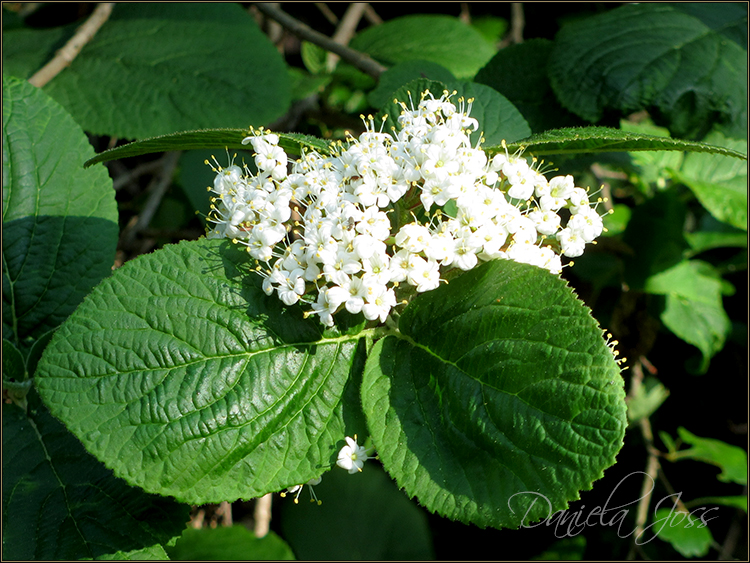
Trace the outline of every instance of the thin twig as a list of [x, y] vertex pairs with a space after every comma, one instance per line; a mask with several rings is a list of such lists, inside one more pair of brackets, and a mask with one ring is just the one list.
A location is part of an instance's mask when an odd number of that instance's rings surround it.
[[740, 539], [743, 529], [742, 520], [745, 516], [744, 512], [740, 509], [736, 509], [734, 517], [731, 523], [724, 542], [721, 547], [719, 558], [721, 560], [728, 560], [733, 558], [733, 554]]
[[523, 5], [519, 2], [513, 2], [511, 5], [511, 31], [510, 35], [511, 39], [514, 44], [519, 44], [523, 42], [523, 31], [525, 24]]
[[254, 514], [255, 525], [254, 530], [255, 536], [259, 538], [263, 537], [268, 534], [270, 527], [272, 497], [272, 493], [267, 493], [267, 494], [256, 499]]
[[[269, 18], [266, 22], [267, 30], [267, 34], [271, 42], [276, 45], [283, 54], [283, 44], [282, 40], [284, 31], [282, 26], [274, 20]], [[280, 7], [280, 3], [273, 3], [274, 7], [278, 8]]]
[[460, 11], [459, 20], [468, 25], [472, 24], [471, 23], [471, 17], [468, 3], [464, 2], [460, 2]]
[[382, 19], [375, 11], [371, 4], [367, 2], [365, 9], [365, 18], [373, 25], [379, 25], [383, 23]]
[[121, 236], [122, 246], [129, 246], [135, 238], [137, 234], [149, 225], [163, 198], [171, 184], [173, 175], [178, 161], [182, 151], [167, 152], [162, 161], [163, 166], [158, 183], [155, 177], [156, 184], [151, 192], [137, 220], [132, 226], [126, 227]]
[[114, 3], [100, 3], [91, 15], [75, 34], [57, 53], [54, 58], [33, 75], [28, 81], [33, 85], [40, 88], [44, 86], [65, 68], [69, 66], [82, 49], [93, 37], [110, 16]]
[[[648, 516], [651, 496], [660, 468], [656, 450], [653, 445], [653, 434], [648, 417], [644, 417], [639, 423], [648, 454], [646, 469], [636, 515], [636, 525], [627, 559], [633, 560], [638, 547], [637, 541], [643, 533]], [[640, 361], [635, 361], [632, 367], [631, 387], [628, 395], [631, 400], [639, 394], [643, 379], [643, 373]]]
[[159, 169], [163, 164], [162, 159], [147, 162], [139, 165], [123, 175], [119, 176], [113, 180], [113, 189], [118, 192], [120, 189], [144, 174], [151, 173]]
[[275, 20], [299, 38], [320, 46], [327, 50], [337, 54], [344, 60], [369, 75], [377, 79], [387, 68], [364, 54], [334, 42], [332, 39], [316, 31], [269, 3], [256, 3], [258, 10]]
[[221, 517], [221, 525], [225, 527], [230, 527], [233, 525], [232, 508], [231, 504], [227, 501], [222, 501], [216, 511], [217, 515]]
[[338, 17], [331, 10], [326, 3], [320, 2], [316, 2], [315, 5], [329, 22], [333, 25], [337, 25], [339, 21]]
[[[343, 46], [347, 46], [349, 42], [354, 35], [357, 27], [364, 13], [367, 3], [351, 3], [347, 9], [336, 30], [332, 38], [333, 41]], [[327, 54], [326, 65], [328, 72], [333, 72], [340, 57], [334, 53], [330, 52]]]

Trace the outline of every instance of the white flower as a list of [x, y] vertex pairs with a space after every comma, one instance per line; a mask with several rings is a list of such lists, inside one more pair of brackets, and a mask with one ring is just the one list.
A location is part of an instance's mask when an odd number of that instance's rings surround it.
[[346, 437], [346, 445], [340, 450], [336, 464], [346, 470], [351, 474], [361, 472], [365, 461], [371, 458], [367, 453], [365, 448], [357, 444], [357, 437], [355, 433], [354, 439]]
[[[366, 133], [331, 147], [331, 156], [303, 150], [300, 159], [290, 162], [276, 135], [264, 130], [252, 130], [242, 143], [252, 145], [257, 174], [230, 163], [225, 170], [216, 162], [208, 238], [225, 237], [243, 245], [255, 261], [254, 270], [263, 277], [262, 290], [289, 305], [300, 303], [325, 326], [334, 326], [333, 314], [343, 308], [370, 321], [385, 322], [398, 299], [399, 284], [405, 281], [422, 293], [439, 287], [441, 275], [450, 269], [469, 270], [488, 260], [507, 259], [534, 264], [559, 275], [562, 265], [560, 256], [576, 257], [603, 231], [602, 220], [589, 204], [587, 191], [575, 187], [573, 176], [559, 176], [549, 181], [540, 171], [538, 161], [505, 151], [489, 159], [479, 142], [473, 145], [468, 134], [478, 130], [478, 122], [469, 117], [472, 101], [461, 100], [454, 106], [447, 91], [437, 99], [427, 90], [416, 102], [401, 103], [400, 128], [391, 135], [375, 127], [374, 117], [364, 118]], [[557, 210], [567, 207], [571, 216], [563, 230]], [[555, 238], [542, 248], [539, 239]], [[403, 197], [404, 206], [392, 206]], [[395, 233], [390, 222], [402, 227]], [[356, 448], [356, 440], [347, 447]]]
[[586, 242], [579, 232], [566, 227], [556, 234], [556, 237], [560, 243], [562, 252], [566, 257], [574, 258], [582, 255], [583, 254]]

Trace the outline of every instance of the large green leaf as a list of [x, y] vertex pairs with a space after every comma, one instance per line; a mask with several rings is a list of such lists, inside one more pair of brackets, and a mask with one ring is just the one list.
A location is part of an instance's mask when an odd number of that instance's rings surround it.
[[[562, 104], [575, 113], [592, 122], [599, 120], [607, 109], [628, 112], [654, 106], [669, 119], [671, 131], [679, 136], [691, 134], [718, 119], [726, 123], [734, 122], [740, 130], [747, 127], [747, 51], [702, 21], [668, 4], [644, 4], [624, 6], [565, 26], [557, 36], [548, 67], [553, 88]], [[747, 26], [747, 9], [742, 11], [721, 12], [727, 19], [718, 25], [727, 27]]]
[[[248, 129], [209, 129], [203, 130], [178, 132], [133, 142], [98, 154], [84, 163], [86, 167], [103, 162], [147, 154], [180, 150], [213, 149], [221, 150], [228, 149], [247, 149], [252, 148], [242, 144], [242, 140], [249, 135]], [[322, 154], [328, 154], [330, 145], [321, 139], [307, 135], [292, 133], [278, 133], [279, 139], [279, 145], [292, 154], [299, 154], [303, 149], [314, 150]]]
[[64, 560], [110, 556], [123, 552], [146, 549], [158, 550], [160, 545], [179, 535], [188, 518], [188, 507], [166, 498], [146, 494], [113, 477], [111, 472], [86, 452], [78, 441], [47, 410], [33, 391], [28, 395], [27, 411], [13, 404], [3, 405], [3, 559], [20, 560]]
[[111, 180], [102, 165], [84, 171], [81, 164], [94, 154], [83, 131], [57, 102], [25, 81], [3, 76], [3, 314], [4, 336], [19, 342], [27, 337], [38, 338], [61, 323], [74, 309], [95, 284], [110, 273], [114, 260], [118, 229], [117, 212]]
[[[686, 141], [664, 137], [624, 131], [606, 127], [593, 126], [577, 128], [565, 128], [547, 131], [508, 144], [508, 151], [523, 149], [536, 155], [634, 151], [661, 151], [672, 150], [709, 153], [731, 156], [739, 159], [748, 160], [745, 153], [720, 146], [711, 145], [706, 143]], [[504, 148], [488, 146], [484, 148], [489, 152], [500, 152]]]
[[517, 527], [563, 509], [615, 462], [625, 432], [626, 418], [623, 385], [616, 362], [589, 310], [578, 300], [563, 280], [535, 267], [507, 261], [494, 261], [468, 272], [436, 290], [421, 295], [408, 306], [400, 319], [399, 332], [377, 341], [367, 361], [362, 388], [362, 401], [371, 435], [383, 465], [405, 491], [430, 510], [447, 517], [483, 527]]
[[[291, 101], [290, 81], [282, 58], [248, 13], [240, 5], [217, 3], [123, 3], [117, 5], [109, 19], [69, 66], [46, 86], [45, 90], [68, 110], [83, 128], [95, 134], [115, 135], [126, 138], [142, 138], [185, 130], [212, 127], [243, 127], [251, 124], [264, 125], [283, 114]], [[15, 39], [11, 34], [29, 31], [4, 33], [4, 41], [12, 44]]]
[[[747, 164], [720, 154], [691, 154], [686, 157], [681, 169], [673, 171], [673, 177], [688, 186], [707, 210], [717, 219], [747, 231], [748, 184], [747, 171]], [[747, 140], [728, 139], [720, 133], [714, 132], [705, 139], [706, 142], [740, 152], [747, 153]]]
[[228, 241], [202, 240], [176, 244], [129, 262], [100, 284], [55, 334], [37, 368], [36, 384], [48, 408], [83, 442], [87, 449], [125, 480], [146, 490], [195, 504], [252, 498], [312, 479], [323, 473], [336, 460], [337, 445], [345, 435], [363, 431], [357, 403], [344, 398], [347, 382], [356, 389], [364, 358], [357, 336], [322, 335], [316, 319], [303, 320], [300, 307], [285, 307], [277, 298], [265, 296], [260, 286], [261, 277], [237, 266], [248, 256]]
[[351, 43], [352, 48], [366, 53], [375, 59], [389, 65], [415, 59], [431, 61], [440, 64], [460, 79], [472, 77], [497, 51], [490, 42], [486, 41], [478, 31], [456, 18], [442, 15], [412, 15], [397, 18], [377, 26], [371, 26], [355, 36]]

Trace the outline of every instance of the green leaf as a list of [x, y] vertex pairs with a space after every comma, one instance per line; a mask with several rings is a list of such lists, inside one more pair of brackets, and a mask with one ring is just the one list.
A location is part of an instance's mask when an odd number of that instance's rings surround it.
[[[248, 150], [248, 146], [242, 144], [242, 140], [251, 134], [247, 129], [207, 129], [205, 130], [179, 132], [134, 142], [102, 152], [85, 162], [84, 166], [88, 167], [98, 163], [147, 154], [181, 150], [212, 149], [220, 150], [229, 149], [239, 149]], [[320, 139], [308, 135], [293, 133], [278, 133], [280, 146], [292, 154], [299, 154], [303, 150], [314, 150], [324, 154], [329, 154], [328, 143]]]
[[[739, 129], [747, 128], [747, 52], [738, 45], [699, 20], [668, 4], [646, 4], [623, 6], [565, 26], [558, 33], [548, 67], [553, 89], [564, 106], [585, 119], [596, 123], [608, 108], [627, 113], [653, 106], [669, 119], [671, 131], [678, 136], [693, 134], [718, 119], [726, 123], [736, 122]], [[747, 24], [746, 12], [727, 25]]]
[[[690, 188], [705, 208], [717, 219], [747, 231], [748, 186], [747, 171], [747, 164], [718, 154], [690, 154], [685, 159], [683, 166], [677, 171], [673, 171], [673, 177]], [[715, 132], [705, 138], [707, 142], [739, 152], [747, 153], [747, 141], [726, 138], [721, 133]]]
[[353, 49], [366, 53], [375, 59], [389, 65], [415, 59], [431, 61], [440, 64], [460, 79], [472, 77], [497, 51], [477, 30], [453, 17], [441, 15], [411, 15], [396, 18], [377, 26], [371, 26], [355, 36], [350, 45]]
[[205, 528], [199, 529], [187, 528], [173, 547], [167, 547], [167, 552], [171, 560], [208, 561], [294, 560], [295, 558], [289, 545], [272, 531], [262, 538], [258, 538], [243, 526], [236, 525], [231, 527]]
[[535, 560], [583, 560], [586, 546], [586, 538], [583, 536], [576, 536], [567, 538], [554, 542], [551, 547], [540, 555], [531, 559]]
[[128, 486], [87, 453], [79, 442], [44, 408], [35, 392], [30, 392], [27, 412], [15, 405], [3, 405], [3, 558], [29, 560], [64, 560], [97, 557], [155, 546], [166, 542], [180, 533], [188, 517], [188, 507], [180, 505], [169, 499], [147, 494]]
[[15, 382], [19, 382], [24, 381], [27, 377], [25, 362], [23, 355], [10, 340], [3, 339], [2, 344], [2, 365], [3, 381], [8, 380]]
[[728, 3], [696, 2], [692, 3], [687, 2], [670, 4], [675, 8], [700, 20], [708, 27], [734, 41], [742, 48], [747, 50], [748, 41], [747, 16], [747, 7], [740, 3]]
[[379, 340], [368, 357], [362, 387], [362, 402], [374, 444], [384, 466], [402, 488], [432, 512], [478, 526], [518, 527], [564, 509], [611, 466], [622, 444], [626, 423], [623, 383], [615, 360], [591, 314], [562, 279], [535, 267], [508, 261], [493, 261], [465, 273], [440, 288], [418, 296], [401, 315], [398, 332]]
[[716, 505], [733, 507], [742, 510], [747, 513], [748, 511], [748, 496], [724, 496], [722, 497], [703, 497], [689, 502], [688, 506], [699, 506], [707, 504], [712, 504]]
[[[508, 150], [512, 152], [521, 148], [536, 155], [567, 154], [634, 151], [660, 151], [673, 150], [719, 154], [747, 160], [746, 154], [719, 146], [628, 132], [611, 128], [593, 127], [567, 128], [548, 131], [508, 144]], [[499, 152], [505, 150], [501, 147], [488, 147], [484, 149], [489, 152]]]
[[647, 293], [667, 295], [666, 306], [661, 315], [661, 320], [670, 331], [683, 340], [697, 347], [701, 352], [703, 358], [698, 371], [703, 374], [707, 370], [711, 358], [722, 349], [727, 336], [731, 330], [731, 323], [723, 307], [721, 278], [718, 272], [708, 263], [696, 260], [682, 262], [647, 279], [644, 288]]
[[654, 520], [652, 524], [654, 533], [662, 540], [671, 544], [683, 557], [705, 557], [713, 541], [710, 531], [700, 519], [688, 513], [671, 509], [658, 509], [654, 515]]
[[268, 123], [284, 113], [290, 104], [290, 82], [282, 57], [255, 23], [251, 15], [239, 5], [218, 3], [174, 4], [123, 3], [116, 6], [109, 19], [67, 68], [45, 86], [45, 91], [64, 106], [84, 129], [95, 134], [114, 135], [126, 138], [143, 138], [184, 130], [212, 127], [231, 127]]
[[691, 233], [686, 233], [685, 237], [690, 246], [693, 255], [715, 248], [730, 247], [735, 247], [746, 248], [748, 244], [748, 240], [747, 233], [738, 231], [734, 232], [699, 231]]
[[29, 337], [38, 338], [61, 323], [74, 309], [95, 284], [110, 273], [114, 260], [118, 229], [118, 218], [111, 178], [102, 165], [85, 171], [80, 165], [94, 153], [84, 133], [60, 105], [26, 81], [3, 76], [3, 313], [4, 337], [13, 339], [16, 344]]
[[351, 475], [337, 467], [323, 477], [322, 482], [315, 487], [315, 495], [323, 502], [320, 506], [307, 500], [308, 492], [303, 490], [297, 505], [288, 497], [282, 501], [280, 524], [283, 535], [287, 538], [298, 558], [308, 560], [427, 560], [434, 559], [427, 514], [407, 497], [375, 462], [367, 462], [361, 473]]
[[477, 74], [474, 81], [491, 87], [507, 98], [521, 113], [527, 121], [533, 132], [538, 133], [550, 129], [581, 124], [580, 119], [562, 107], [552, 91], [547, 72], [547, 62], [554, 43], [550, 40], [537, 38], [501, 49]]
[[747, 485], [747, 453], [740, 448], [715, 439], [698, 437], [682, 427], [678, 427], [678, 433], [682, 441], [694, 447], [685, 450], [681, 450], [670, 456], [672, 460], [692, 459], [718, 466], [722, 471], [718, 478], [721, 482], [731, 482]]
[[325, 87], [332, 81], [332, 75], [327, 74], [321, 75], [313, 75], [299, 68], [291, 67], [288, 70], [290, 75], [292, 96], [292, 101], [300, 101], [312, 95], [322, 92]]
[[21, 28], [9, 30], [3, 30], [2, 39], [2, 48], [3, 74], [20, 78], [27, 79], [54, 57], [56, 53], [75, 33], [80, 24], [74, 23], [64, 26], [46, 29], [37, 29]]
[[453, 74], [440, 64], [434, 62], [422, 60], [409, 60], [395, 65], [387, 70], [380, 76], [377, 87], [368, 93], [368, 101], [375, 107], [380, 108], [393, 100], [395, 92], [410, 82], [421, 78], [446, 83], [455, 81]]
[[669, 391], [655, 378], [647, 377], [644, 384], [638, 387], [638, 392], [630, 396], [628, 402], [628, 418], [631, 424], [636, 423], [642, 419], [651, 416], [669, 396]]
[[304, 320], [300, 307], [285, 307], [277, 298], [264, 295], [260, 277], [243, 265], [248, 255], [227, 241], [203, 240], [175, 244], [128, 262], [98, 286], [53, 337], [37, 369], [36, 384], [48, 408], [85, 444], [86, 448], [128, 482], [153, 492], [195, 504], [252, 498], [318, 477], [335, 462], [339, 440], [362, 429], [358, 405], [344, 400], [346, 385], [357, 386], [365, 357], [357, 335], [322, 334], [316, 319]]
[[[643, 194], [650, 194], [655, 189], [664, 189], [671, 178], [669, 170], [679, 169], [682, 164], [685, 154], [681, 151], [670, 150], [672, 151], [637, 151], [629, 153], [629, 157], [635, 169], [635, 173], [630, 175], [630, 181], [639, 186]], [[620, 120], [620, 128], [628, 133], [652, 135], [659, 137], [669, 138], [669, 131], [664, 128], [658, 127], [647, 121], [636, 123], [625, 120]]]
[[300, 54], [306, 69], [312, 74], [319, 74], [326, 71], [326, 67], [327, 51], [321, 47], [307, 41], [302, 41], [300, 47]]
[[457, 93], [454, 97], [454, 103], [460, 98], [473, 99], [470, 115], [479, 122], [479, 129], [470, 135], [472, 143], [477, 143], [480, 132], [485, 140], [483, 144], [490, 146], [499, 144], [504, 140], [508, 142], [513, 142], [527, 137], [531, 134], [531, 130], [520, 112], [502, 95], [493, 89], [487, 86], [470, 82], [456, 82], [448, 84], [449, 88], [455, 89]]
[[[634, 208], [623, 237], [623, 242], [632, 250], [624, 258], [624, 267], [625, 280], [630, 289], [642, 290], [647, 279], [676, 265], [683, 261], [683, 254], [687, 246], [684, 236], [684, 227], [687, 210], [685, 205], [673, 191], [659, 192], [652, 198]], [[659, 245], [653, 242], [659, 240]]]
[[[407, 84], [395, 92], [392, 97], [405, 103], [410, 109], [412, 100], [416, 108], [420, 100], [420, 95], [428, 89], [434, 97], [440, 97], [444, 91], [456, 92], [450, 99], [459, 109], [461, 105], [460, 99], [474, 99], [470, 115], [478, 121], [478, 129], [470, 135], [472, 143], [477, 143], [482, 132], [487, 144], [500, 143], [503, 139], [511, 141], [526, 137], [530, 132], [528, 125], [518, 111], [500, 94], [486, 86], [469, 82], [455, 82], [448, 84], [426, 79], [418, 79]], [[402, 110], [401, 106], [392, 101], [383, 107], [379, 115], [388, 115], [384, 130], [389, 131], [393, 129], [399, 130], [397, 119]]]
[[108, 554], [96, 557], [95, 560], [128, 560], [132, 561], [155, 560], [170, 560], [163, 546], [158, 544], [141, 549], [138, 549], [126, 552], [119, 551], [113, 554]]
[[472, 19], [471, 26], [477, 30], [489, 44], [494, 44], [501, 40], [508, 28], [508, 22], [506, 19], [490, 15], [484, 15]]

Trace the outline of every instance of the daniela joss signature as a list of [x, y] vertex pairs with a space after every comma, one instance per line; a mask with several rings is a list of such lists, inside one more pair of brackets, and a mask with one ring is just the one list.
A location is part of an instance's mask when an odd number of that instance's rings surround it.
[[[627, 538], [635, 533], [635, 529], [629, 530], [625, 521], [631, 507], [636, 506], [641, 499], [651, 495], [655, 484], [652, 478], [643, 472], [633, 472], [622, 479], [612, 491], [603, 506], [596, 506], [586, 511], [585, 504], [573, 511], [561, 510], [553, 513], [550, 501], [541, 493], [530, 491], [516, 493], [508, 499], [508, 505], [512, 513], [517, 514], [512, 505], [519, 506], [522, 499], [525, 504], [531, 498], [521, 521], [523, 528], [532, 528], [540, 526], [554, 527], [554, 533], [557, 538], [573, 537], [579, 534], [587, 527], [597, 526], [616, 527], [618, 536], [622, 538]], [[710, 508], [700, 507], [688, 513], [676, 509], [682, 492], [662, 497], [654, 508], [654, 514], [661, 508], [670, 508], [669, 514], [656, 519], [635, 536], [635, 544], [640, 545], [648, 543], [661, 532], [665, 526], [676, 527], [676, 526], [704, 528], [717, 515], [709, 516], [717, 507]], [[626, 480], [634, 476], [640, 480], [644, 475], [651, 480], [651, 488], [642, 497], [618, 506], [611, 506], [616, 491]], [[547, 506], [547, 517], [535, 523], [529, 523], [529, 515], [538, 503]], [[514, 501], [515, 497], [520, 497]]]

